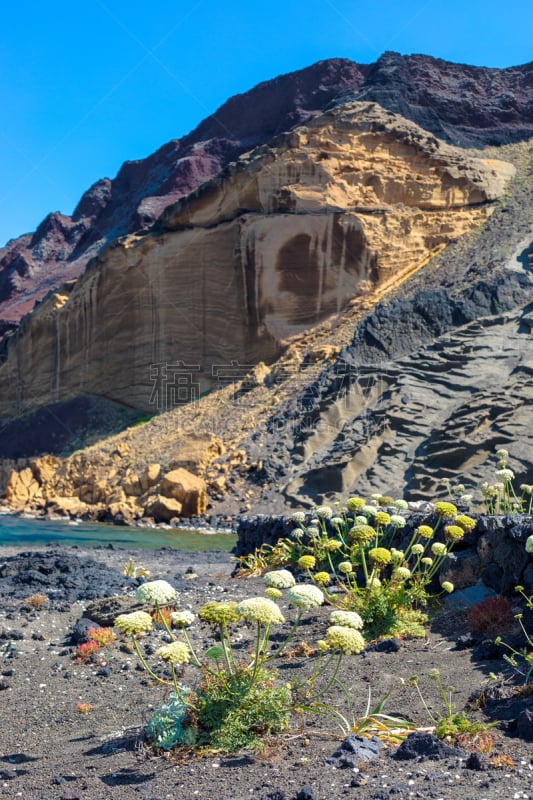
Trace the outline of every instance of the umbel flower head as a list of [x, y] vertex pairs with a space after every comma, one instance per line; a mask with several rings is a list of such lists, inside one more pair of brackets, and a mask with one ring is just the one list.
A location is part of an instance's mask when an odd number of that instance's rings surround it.
[[349, 532], [350, 537], [360, 544], [366, 544], [372, 541], [376, 538], [377, 534], [374, 528], [366, 524], [358, 524], [353, 527]]
[[200, 608], [199, 612], [199, 616], [203, 621], [214, 624], [222, 625], [236, 622], [242, 617], [237, 610], [237, 603], [234, 601], [209, 601]]
[[314, 513], [321, 519], [329, 519], [333, 516], [333, 512], [330, 506], [324, 505], [316, 508]]
[[407, 510], [408, 508], [408, 502], [403, 499], [398, 499], [394, 501], [394, 505], [397, 510]]
[[392, 558], [390, 550], [386, 548], [380, 547], [371, 549], [368, 553], [368, 557], [372, 564], [379, 567], [385, 566], [391, 562]]
[[445, 536], [446, 540], [452, 542], [456, 542], [461, 540], [464, 536], [465, 532], [463, 528], [458, 525], [449, 525], [444, 528]]
[[346, 611], [337, 609], [332, 612], [330, 616], [330, 620], [332, 624], [352, 628], [358, 630], [363, 627], [363, 621], [359, 614], [355, 612]]
[[279, 589], [289, 588], [295, 585], [295, 581], [294, 577], [290, 571], [283, 569], [268, 572], [263, 576], [263, 580], [266, 585], [272, 587]]
[[501, 481], [506, 482], [512, 481], [515, 477], [514, 473], [511, 469], [503, 468], [496, 471], [496, 475]]
[[281, 590], [275, 587], [270, 586], [265, 589], [265, 595], [267, 595], [270, 599], [275, 600], [280, 599], [283, 595], [283, 594]]
[[342, 548], [342, 542], [336, 539], [327, 539], [323, 545], [324, 549], [328, 552], [334, 552]]
[[141, 611], [138, 611], [127, 614], [122, 614], [117, 617], [114, 622], [114, 627], [118, 629], [121, 633], [132, 636], [138, 633], [143, 633], [149, 630], [151, 630], [153, 621], [151, 616], [147, 612]]
[[175, 589], [165, 580], [157, 580], [142, 584], [137, 590], [136, 594], [136, 598], [139, 602], [146, 603], [153, 605], [163, 605], [176, 599], [177, 593]]
[[427, 525], [420, 525], [415, 532], [419, 537], [426, 539], [431, 539], [434, 534], [433, 528]]
[[393, 514], [390, 519], [390, 526], [397, 528], [401, 528], [405, 527], [406, 523], [406, 519], [402, 516], [397, 514]]
[[440, 542], [436, 542], [432, 544], [431, 549], [434, 555], [437, 556], [443, 556], [447, 554], [447, 550], [446, 545]]
[[455, 520], [455, 524], [461, 527], [464, 531], [469, 532], [473, 530], [476, 526], [476, 522], [473, 518], [465, 514], [461, 514], [456, 516]]
[[389, 524], [391, 520], [391, 516], [386, 512], [382, 511], [378, 511], [374, 518], [375, 525], [385, 526]]
[[425, 548], [423, 544], [418, 543], [412, 546], [412, 553], [415, 555], [421, 555], [424, 551]]
[[441, 587], [444, 591], [448, 593], [452, 593], [454, 590], [454, 585], [452, 582], [448, 581], [444, 581], [441, 585]]
[[195, 615], [191, 611], [187, 610], [179, 611], [171, 613], [171, 618], [172, 624], [176, 627], [186, 627], [192, 624], [195, 620]]
[[188, 647], [184, 642], [174, 641], [174, 642], [164, 645], [156, 651], [156, 655], [165, 661], [172, 664], [179, 664], [188, 663], [190, 659], [190, 655]]
[[349, 574], [353, 572], [353, 566], [351, 562], [349, 561], [343, 561], [338, 564], [338, 570], [341, 572], [345, 574]]
[[245, 620], [265, 625], [278, 624], [286, 622], [278, 606], [271, 599], [263, 597], [255, 597], [243, 600], [237, 606], [237, 611]]
[[411, 576], [411, 571], [406, 567], [399, 566], [392, 572], [392, 577], [400, 581], [408, 580]]
[[300, 584], [302, 585], [297, 585], [288, 590], [287, 594], [287, 598], [293, 606], [307, 610], [321, 606], [324, 601], [324, 593], [317, 587], [310, 584]]
[[298, 566], [303, 569], [307, 569], [311, 570], [315, 567], [316, 561], [315, 557], [311, 555], [302, 555], [298, 560]]
[[453, 518], [457, 514], [457, 510], [456, 506], [452, 503], [447, 501], [440, 501], [435, 504], [435, 513], [440, 517], [446, 517]]
[[306, 519], [306, 513], [302, 511], [296, 511], [298, 512], [294, 512], [291, 518], [292, 522], [299, 526], [300, 525], [304, 524]]
[[330, 582], [330, 577], [328, 573], [324, 571], [320, 571], [315, 574], [314, 579], [316, 583], [320, 585], [327, 586]]
[[359, 631], [351, 627], [347, 627], [342, 625], [332, 625], [327, 630], [325, 640], [330, 649], [341, 651], [346, 654], [356, 654], [361, 652], [365, 646], [365, 640]]
[[358, 512], [365, 506], [366, 502], [363, 498], [353, 497], [348, 499], [347, 503], [347, 507], [350, 511], [354, 512]]

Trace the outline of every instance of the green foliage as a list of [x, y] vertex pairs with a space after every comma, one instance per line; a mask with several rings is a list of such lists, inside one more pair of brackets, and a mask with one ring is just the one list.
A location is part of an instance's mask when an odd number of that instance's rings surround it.
[[469, 719], [462, 711], [451, 715], [443, 717], [437, 720], [435, 732], [436, 738], [454, 737], [463, 734], [475, 734], [487, 730], [489, 726], [483, 723]]
[[196, 741], [196, 731], [192, 728], [185, 725], [188, 707], [183, 698], [183, 694], [188, 695], [188, 690], [183, 689], [180, 697], [172, 692], [167, 703], [156, 710], [150, 719], [146, 727], [146, 735], [148, 740], [157, 747], [168, 751], [178, 745], [193, 745]]
[[244, 747], [257, 747], [261, 744], [260, 737], [266, 735], [280, 733], [288, 727], [292, 709], [290, 688], [275, 685], [275, 673], [271, 670], [260, 670], [256, 677], [245, 667], [241, 667], [233, 674], [219, 673], [206, 673], [196, 693], [194, 704], [194, 717], [198, 730], [199, 741], [208, 743], [211, 748], [225, 752], [231, 752]]

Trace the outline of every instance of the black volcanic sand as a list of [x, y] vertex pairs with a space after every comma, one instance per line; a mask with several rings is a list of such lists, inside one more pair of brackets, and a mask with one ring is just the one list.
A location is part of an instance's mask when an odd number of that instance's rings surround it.
[[[421, 727], [430, 724], [414, 689], [406, 683], [416, 673], [431, 710], [441, 710], [434, 684], [426, 677], [430, 669], [439, 667], [445, 683], [456, 686], [455, 704], [461, 709], [473, 694], [486, 686], [490, 671], [499, 677], [484, 711], [474, 711], [474, 718], [508, 720], [497, 731], [492, 756], [511, 756], [513, 762], [498, 768], [484, 756], [472, 755], [468, 743], [461, 751], [439, 744], [426, 735], [410, 741], [397, 755], [395, 746], [384, 747], [374, 759], [355, 768], [350, 748], [334, 755], [344, 738], [333, 725], [319, 717], [308, 721], [296, 717], [288, 733], [267, 742], [263, 752], [242, 751], [233, 755], [192, 756], [178, 749], [169, 754], [154, 752], [143, 740], [143, 727], [153, 710], [164, 701], [165, 690], [151, 685], [120, 638], [102, 651], [102, 658], [86, 665], [74, 662], [73, 628], [94, 599], [119, 594], [132, 606], [137, 582], [123, 576], [123, 565], [131, 558], [173, 584], [179, 591], [179, 607], [195, 610], [209, 599], [238, 599], [263, 593], [261, 578], [231, 578], [234, 562], [228, 553], [184, 553], [176, 550], [130, 551], [113, 549], [49, 548], [25, 552], [9, 547], [0, 549], [0, 711], [0, 796], [40, 800], [156, 800], [164, 798], [213, 798], [236, 800], [252, 796], [269, 800], [327, 800], [343, 796], [371, 800], [412, 797], [454, 800], [533, 797], [532, 734], [533, 696], [518, 698], [510, 668], [493, 647], [473, 649], [457, 638], [466, 631], [462, 613], [444, 610], [429, 627], [426, 638], [373, 644], [362, 654], [345, 657], [340, 676], [350, 694], [356, 714], [363, 712], [370, 687], [376, 702], [390, 687], [395, 687], [385, 711], [409, 717]], [[310, 645], [323, 636], [330, 610], [325, 607], [308, 614], [298, 636]], [[278, 663], [280, 681], [305, 674], [312, 662], [293, 650]], [[190, 635], [201, 650], [211, 643], [210, 631], [195, 624]], [[146, 635], [141, 646], [150, 654], [163, 641], [161, 632]], [[24, 601], [38, 591], [50, 599], [37, 611]], [[242, 648], [248, 647], [249, 633], [243, 624], [235, 629]], [[198, 676], [194, 668], [187, 666], [182, 681], [193, 687]], [[85, 715], [77, 711], [77, 702], [90, 703], [93, 709]], [[282, 600], [287, 619], [294, 616]], [[339, 703], [338, 695], [327, 696], [332, 703]]]

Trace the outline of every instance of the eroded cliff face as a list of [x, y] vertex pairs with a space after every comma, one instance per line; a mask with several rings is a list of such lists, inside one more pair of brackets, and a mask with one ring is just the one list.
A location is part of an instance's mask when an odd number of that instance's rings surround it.
[[342, 309], [354, 297], [388, 288], [421, 266], [446, 243], [478, 225], [486, 217], [514, 169], [504, 162], [485, 162], [439, 142], [418, 127], [371, 104], [348, 103], [242, 157], [212, 181], [164, 213], [157, 227], [147, 234], [127, 237], [109, 246], [78, 282], [68, 285], [43, 303], [5, 344], [0, 372], [0, 415], [16, 415], [87, 392], [154, 413], [189, 400], [219, 383], [218, 369], [236, 362], [239, 368], [276, 357], [290, 338]]

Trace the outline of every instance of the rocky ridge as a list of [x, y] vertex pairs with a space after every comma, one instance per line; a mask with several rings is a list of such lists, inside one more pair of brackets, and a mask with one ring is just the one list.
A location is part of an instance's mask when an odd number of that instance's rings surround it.
[[372, 101], [417, 123], [444, 141], [464, 146], [479, 146], [524, 140], [533, 135], [532, 64], [505, 69], [491, 69], [454, 64], [422, 55], [405, 56], [385, 52], [374, 64], [359, 65], [345, 59], [332, 59], [267, 82], [231, 99], [184, 138], [171, 141], [144, 160], [126, 162], [114, 179], [102, 178], [85, 193], [71, 216], [55, 212], [48, 215], [35, 232], [13, 239], [0, 249], [0, 303], [1, 331], [12, 329], [35, 302], [67, 280], [77, 278], [102, 247], [117, 237], [150, 226], [167, 206], [192, 191], [244, 152], [269, 141], [273, 136], [303, 123], [328, 107], [336, 98]]

